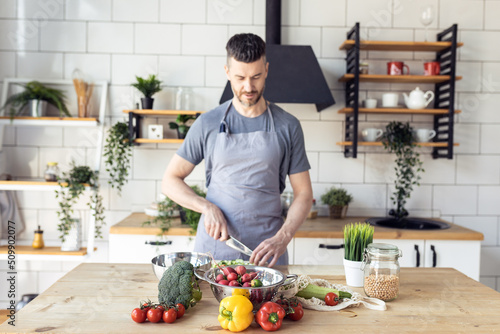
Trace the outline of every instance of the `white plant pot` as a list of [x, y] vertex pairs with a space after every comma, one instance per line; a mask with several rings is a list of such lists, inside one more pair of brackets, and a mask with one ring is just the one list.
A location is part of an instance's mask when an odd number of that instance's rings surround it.
[[361, 268], [364, 261], [352, 261], [343, 259], [346, 281], [347, 285], [353, 287], [363, 287], [364, 283], [364, 272]]
[[80, 218], [73, 218], [73, 224], [71, 228], [66, 236], [64, 241], [61, 246], [61, 251], [79, 251], [81, 247], [82, 243], [82, 223]]

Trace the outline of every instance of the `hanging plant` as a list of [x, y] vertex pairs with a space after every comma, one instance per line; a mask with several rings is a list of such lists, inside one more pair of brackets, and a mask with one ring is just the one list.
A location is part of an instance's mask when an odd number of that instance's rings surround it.
[[[188, 209], [179, 205], [166, 196], [165, 199], [157, 203], [158, 211], [158, 216], [154, 217], [154, 219], [144, 222], [143, 225], [153, 225], [158, 226], [161, 230], [160, 237], [164, 233], [168, 231], [171, 226], [171, 222], [175, 211], [178, 211], [181, 217], [181, 223], [191, 226], [190, 234], [192, 235], [196, 233], [201, 213]], [[202, 197], [206, 197], [206, 193], [199, 188], [197, 185], [191, 187], [196, 194]]]
[[110, 174], [110, 179], [108, 182], [112, 188], [116, 187], [117, 191], [120, 196], [123, 185], [127, 182], [128, 171], [130, 167], [130, 160], [132, 153], [132, 148], [133, 142], [130, 140], [128, 123], [124, 122], [118, 122], [109, 129], [104, 151], [106, 170]]
[[87, 184], [92, 189], [92, 193], [90, 200], [87, 204], [91, 210], [94, 210], [95, 222], [95, 236], [102, 238], [102, 227], [105, 223], [104, 218], [104, 208], [102, 203], [103, 199], [99, 192], [98, 173], [93, 171], [87, 166], [77, 166], [72, 162], [70, 172], [64, 172], [58, 182], [61, 188], [58, 192], [56, 189], [56, 198], [60, 198], [59, 205], [60, 210], [57, 213], [59, 220], [58, 229], [61, 233], [60, 238], [63, 242], [68, 234], [74, 223], [72, 216], [74, 212], [73, 207], [83, 193]]
[[390, 210], [389, 214], [399, 219], [409, 214], [405, 207], [406, 201], [410, 196], [414, 185], [419, 186], [420, 177], [419, 173], [425, 171], [422, 167], [422, 162], [419, 157], [421, 155], [415, 151], [416, 145], [414, 141], [412, 129], [408, 122], [406, 124], [394, 121], [388, 124], [382, 140], [385, 149], [391, 153], [395, 153], [396, 157], [395, 161], [396, 165], [395, 169], [396, 173], [395, 186], [395, 191], [390, 198], [397, 209]]

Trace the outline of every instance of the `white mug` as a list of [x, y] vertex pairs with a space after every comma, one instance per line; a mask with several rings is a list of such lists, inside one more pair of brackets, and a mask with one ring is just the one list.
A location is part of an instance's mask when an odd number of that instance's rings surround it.
[[399, 95], [396, 93], [386, 93], [382, 95], [382, 106], [385, 107], [397, 107], [398, 103], [398, 99]]
[[418, 142], [428, 142], [433, 138], [436, 136], [436, 131], [428, 129], [418, 129], [413, 132], [415, 132], [415, 136]]
[[376, 108], [377, 104], [377, 99], [373, 99], [369, 98], [371, 99], [366, 99], [364, 100], [364, 104], [366, 108], [370, 108], [371, 109]]
[[362, 136], [363, 140], [369, 142], [373, 142], [375, 141], [383, 135], [383, 130], [374, 128], [369, 128], [362, 130]]

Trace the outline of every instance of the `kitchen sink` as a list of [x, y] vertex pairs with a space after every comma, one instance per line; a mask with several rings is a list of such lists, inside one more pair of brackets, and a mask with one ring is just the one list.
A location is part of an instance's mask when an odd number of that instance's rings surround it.
[[432, 219], [418, 218], [405, 218], [399, 219], [395, 218], [379, 217], [365, 219], [367, 222], [374, 226], [377, 226], [389, 228], [407, 229], [414, 230], [427, 230], [446, 229], [450, 227], [450, 224], [444, 222], [431, 220]]

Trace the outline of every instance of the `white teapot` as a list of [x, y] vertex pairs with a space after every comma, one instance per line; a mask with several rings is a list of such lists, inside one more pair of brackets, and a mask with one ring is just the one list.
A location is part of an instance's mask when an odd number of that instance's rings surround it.
[[409, 109], [422, 109], [426, 107], [432, 101], [434, 97], [434, 93], [432, 91], [428, 91], [424, 93], [419, 87], [415, 87], [417, 88], [412, 91], [411, 91], [409, 96], [405, 93], [403, 93], [404, 99], [406, 104]]

